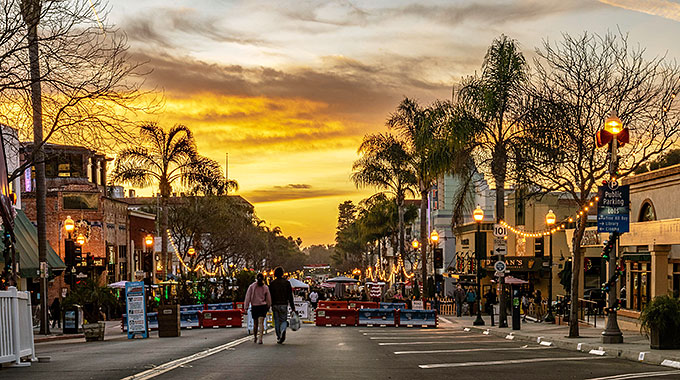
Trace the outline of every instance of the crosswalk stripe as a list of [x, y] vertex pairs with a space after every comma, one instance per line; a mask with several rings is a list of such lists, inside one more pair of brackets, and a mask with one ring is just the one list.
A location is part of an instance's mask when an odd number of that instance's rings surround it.
[[583, 357], [582, 355], [578, 357], [564, 357], [542, 358], [521, 359], [478, 362], [448, 363], [429, 364], [419, 365], [420, 368], [425, 369], [447, 368], [458, 367], [485, 366], [498, 365], [518, 364], [539, 362], [560, 361], [574, 361], [589, 360], [606, 359], [606, 357], [592, 356]]
[[455, 349], [433, 350], [411, 351], [396, 351], [393, 353], [397, 355], [410, 354], [427, 354], [450, 353], [464, 353], [468, 352], [489, 351], [501, 351], [524, 350], [536, 350], [551, 349], [551, 347], [538, 346], [534, 347], [515, 347], [493, 348], [483, 348], [461, 349]]
[[[382, 342], [377, 344], [381, 346], [406, 345], [412, 345], [435, 344], [452, 344], [463, 343], [463, 340], [449, 340], [445, 341], [427, 341], [405, 342]], [[505, 340], [485, 340], [484, 343], [508, 342]], [[476, 338], [470, 339], [474, 341], [480, 341]]]

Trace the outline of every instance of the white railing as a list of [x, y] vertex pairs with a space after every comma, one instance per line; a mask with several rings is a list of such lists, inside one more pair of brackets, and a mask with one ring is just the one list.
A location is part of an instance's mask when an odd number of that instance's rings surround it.
[[9, 363], [15, 366], [23, 366], [30, 365], [30, 362], [24, 364], [20, 359], [28, 357], [31, 361], [35, 360], [35, 355], [30, 294], [27, 292], [18, 292], [15, 287], [10, 287], [8, 291], [0, 291], [0, 364]]

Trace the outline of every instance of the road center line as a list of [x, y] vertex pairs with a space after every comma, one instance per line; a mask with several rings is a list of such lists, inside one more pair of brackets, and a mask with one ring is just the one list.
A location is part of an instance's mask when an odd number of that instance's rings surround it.
[[680, 374], [680, 370], [672, 371], [674, 370], [668, 371], [669, 370], [665, 371], [648, 372], [638, 373], [633, 373], [616, 375], [604, 377], [591, 378], [587, 380], [621, 380], [641, 378], [650, 377], [665, 376], [676, 375]]
[[451, 363], [428, 364], [418, 366], [421, 368], [426, 369], [443, 368], [460, 367], [483, 366], [517, 364], [538, 362], [559, 361], [574, 361], [589, 360], [604, 359], [607, 357], [592, 356], [566, 357], [542, 358], [523, 359], [511, 360], [501, 360], [497, 361], [475, 362]]
[[236, 346], [247, 341], [252, 341], [253, 337], [251, 336], [244, 337], [219, 346], [208, 349], [186, 357], [162, 364], [156, 367], [122, 379], [123, 380], [143, 380], [150, 379], [179, 367], [188, 363], [207, 357]]
[[[447, 341], [427, 341], [405, 342], [388, 342], [378, 343], [378, 345], [382, 346], [405, 345], [412, 345], [435, 344], [453, 344], [462, 343], [464, 340], [449, 340]], [[485, 340], [484, 343], [508, 342], [506, 340]], [[479, 341], [479, 339], [470, 339], [475, 341]]]
[[534, 347], [528, 347], [494, 348], [485, 348], [463, 349], [455, 349], [433, 350], [411, 351], [398, 351], [394, 352], [395, 355], [412, 354], [426, 354], [449, 353], [463, 353], [467, 352], [488, 351], [501, 351], [524, 350], [534, 350], [551, 349], [551, 347], [539, 346]]

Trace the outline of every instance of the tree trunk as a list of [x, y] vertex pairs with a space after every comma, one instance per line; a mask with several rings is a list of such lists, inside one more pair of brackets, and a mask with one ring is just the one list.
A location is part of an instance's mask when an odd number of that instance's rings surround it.
[[583, 253], [580, 248], [586, 225], [587, 213], [584, 213], [579, 220], [573, 239], [572, 256], [572, 265], [571, 290], [570, 294], [571, 302], [569, 317], [569, 338], [574, 338], [579, 337], [578, 314], [579, 275], [583, 269], [582, 269], [581, 265]]
[[429, 188], [426, 188], [424, 184], [421, 184], [421, 196], [420, 215], [420, 219], [421, 261], [422, 268], [421, 270], [422, 276], [421, 281], [423, 285], [423, 292], [419, 292], [422, 300], [424, 298], [425, 284], [427, 280], [427, 274], [428, 270], [427, 265], [428, 236], [427, 225], [427, 212]]
[[[37, 29], [40, 19], [41, 3], [37, 0], [22, 0], [21, 6], [23, 18], [28, 30], [28, 47], [30, 71], [33, 125], [35, 157], [36, 191], [36, 215], [38, 238], [38, 252], [40, 267], [46, 267], [47, 240], [46, 235], [46, 194], [45, 161], [43, 142], [42, 109], [39, 52]], [[41, 323], [40, 334], [49, 334], [48, 313], [48, 294], [47, 275], [46, 272], [40, 282], [41, 302]]]

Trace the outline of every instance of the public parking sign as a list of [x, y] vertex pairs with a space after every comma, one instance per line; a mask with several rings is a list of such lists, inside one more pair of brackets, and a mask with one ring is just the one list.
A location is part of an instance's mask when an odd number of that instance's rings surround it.
[[615, 232], [624, 233], [629, 232], [629, 221], [630, 217], [629, 200], [629, 185], [618, 186], [617, 181], [611, 181], [604, 186], [598, 186], [598, 198], [597, 232]]

